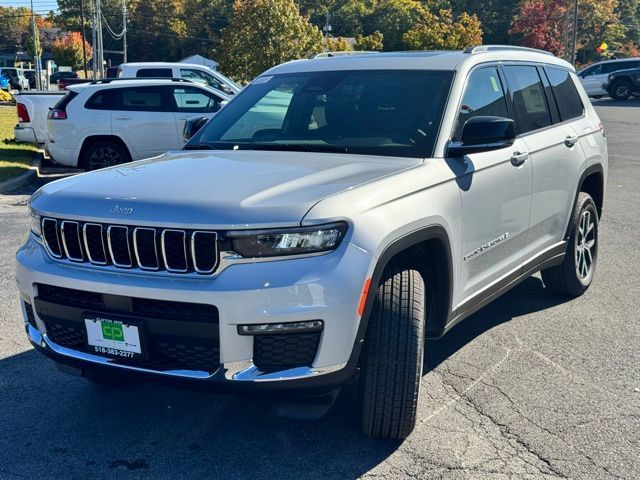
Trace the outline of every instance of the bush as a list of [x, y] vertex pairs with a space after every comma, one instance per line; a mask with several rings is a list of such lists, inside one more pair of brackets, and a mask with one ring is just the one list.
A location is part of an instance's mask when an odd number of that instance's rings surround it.
[[4, 90], [0, 90], [0, 101], [3, 102], [8, 102], [13, 100], [13, 99], [12, 95], [5, 91]]

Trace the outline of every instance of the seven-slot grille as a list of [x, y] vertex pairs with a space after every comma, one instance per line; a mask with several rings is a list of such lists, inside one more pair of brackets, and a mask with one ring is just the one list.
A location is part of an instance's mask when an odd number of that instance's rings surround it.
[[114, 225], [42, 218], [42, 232], [46, 249], [52, 257], [79, 263], [88, 263], [101, 266], [109, 265], [126, 269], [136, 268], [146, 271], [164, 271], [174, 273], [195, 273], [205, 275], [213, 273], [218, 265], [218, 240], [216, 232], [208, 231]]

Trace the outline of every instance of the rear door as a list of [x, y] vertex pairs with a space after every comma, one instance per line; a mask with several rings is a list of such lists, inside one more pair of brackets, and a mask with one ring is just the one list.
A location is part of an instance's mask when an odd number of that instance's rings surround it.
[[223, 98], [213, 93], [200, 88], [192, 87], [180, 84], [169, 87], [172, 93], [171, 97], [172, 109], [174, 113], [174, 119], [178, 137], [184, 142], [183, 137], [183, 130], [186, 120], [196, 117], [204, 117], [211, 118], [222, 106]]
[[[479, 293], [511, 275], [516, 276], [520, 273], [518, 269], [522, 262], [523, 248], [528, 226], [531, 200], [531, 166], [523, 140], [517, 139], [511, 147], [468, 155], [461, 159], [457, 158], [448, 160], [457, 163], [464, 162], [465, 172], [458, 179], [461, 194], [463, 234], [462, 244], [463, 261], [460, 268], [463, 304], [461, 312], [473, 306]], [[464, 123], [474, 116], [495, 116], [513, 118], [505, 94], [506, 88], [497, 66], [476, 68], [469, 76], [459, 109], [457, 125], [453, 136], [453, 140], [459, 140]]]
[[169, 87], [165, 86], [136, 86], [117, 89], [117, 100], [118, 110], [112, 112], [112, 127], [113, 133], [123, 139], [130, 149], [133, 159], [141, 159], [159, 155], [169, 150], [181, 148], [182, 142], [177, 138], [174, 115], [172, 111]]
[[[524, 249], [524, 262], [541, 255], [552, 255], [556, 251], [563, 252], [562, 242], [570, 208], [574, 198], [580, 171], [584, 168], [585, 157], [579, 143], [579, 133], [575, 127], [572, 116], [580, 116], [584, 113], [582, 103], [575, 104], [575, 99], [562, 99], [562, 113], [555, 100], [555, 96], [567, 96], [573, 93], [567, 88], [571, 86], [576, 94], [574, 86], [567, 70], [553, 67], [552, 85], [542, 68], [531, 65], [507, 65], [503, 68], [512, 93], [512, 100], [517, 112], [521, 136], [529, 152], [532, 170], [532, 197], [530, 221]], [[570, 110], [579, 112], [570, 115]]]

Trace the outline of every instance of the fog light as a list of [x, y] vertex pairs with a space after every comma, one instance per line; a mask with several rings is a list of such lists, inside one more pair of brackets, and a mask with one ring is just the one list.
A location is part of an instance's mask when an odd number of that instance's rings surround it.
[[310, 320], [312, 321], [307, 321], [284, 323], [258, 324], [246, 325], [238, 325], [237, 329], [240, 335], [274, 335], [292, 333], [310, 333], [323, 331], [323, 322], [320, 320]]

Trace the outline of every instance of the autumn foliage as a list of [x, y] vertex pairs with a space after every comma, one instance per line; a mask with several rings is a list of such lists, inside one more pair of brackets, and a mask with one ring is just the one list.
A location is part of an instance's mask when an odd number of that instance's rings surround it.
[[52, 47], [52, 51], [56, 62], [59, 65], [70, 66], [74, 69], [78, 69], [82, 67], [83, 63], [83, 49], [82, 44], [84, 40], [88, 59], [92, 57], [92, 50], [90, 45], [85, 41], [79, 32], [70, 32], [55, 40]]

